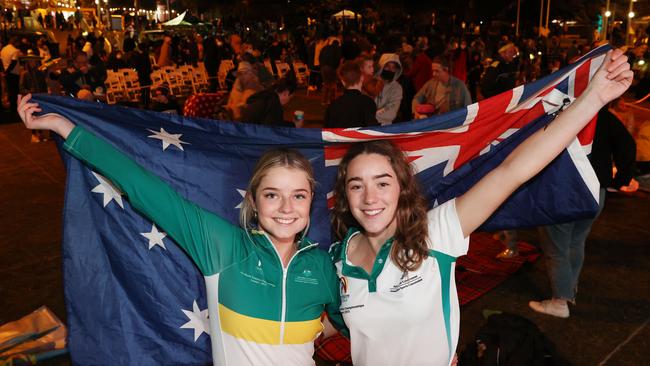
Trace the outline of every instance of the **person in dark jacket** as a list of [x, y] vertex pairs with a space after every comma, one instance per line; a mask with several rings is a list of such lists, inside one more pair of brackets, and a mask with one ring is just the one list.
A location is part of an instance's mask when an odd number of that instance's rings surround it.
[[[547, 267], [553, 295], [551, 299], [540, 301], [529, 301], [529, 307], [538, 312], [562, 318], [569, 317], [568, 302], [574, 304], [578, 285], [578, 280], [584, 260], [585, 242], [595, 218], [554, 225], [546, 226], [541, 229], [543, 254], [547, 263]], [[602, 108], [598, 114], [596, 128], [590, 160], [600, 184], [599, 199], [600, 212], [603, 208], [606, 188], [610, 187], [627, 191], [635, 190], [633, 176], [635, 170], [636, 148], [634, 140], [620, 120], [606, 108]], [[617, 168], [616, 176], [612, 177], [612, 160]]]
[[75, 55], [72, 66], [62, 72], [60, 79], [66, 94], [76, 96], [80, 89], [86, 89], [93, 91], [100, 86], [104, 87], [103, 79], [98, 74], [95, 69], [89, 65], [88, 58], [84, 52], [80, 52]]
[[518, 77], [518, 64], [515, 59], [518, 54], [518, 50], [513, 43], [509, 43], [499, 48], [499, 53], [496, 59], [486, 70], [481, 83], [481, 94], [485, 99], [514, 88]]
[[361, 68], [358, 62], [352, 61], [346, 61], [341, 67], [338, 73], [341, 80], [346, 89], [341, 96], [332, 102], [326, 110], [324, 124], [325, 128], [336, 128], [365, 127], [378, 124], [375, 117], [376, 111], [376, 107], [374, 100], [361, 92], [362, 84], [362, 75]]
[[283, 117], [283, 106], [290, 101], [296, 89], [296, 83], [295, 76], [290, 73], [285, 77], [274, 83], [272, 87], [256, 93], [250, 96], [247, 101], [246, 105], [242, 110], [242, 122], [251, 123], [272, 126], [295, 127], [293, 123], [285, 121]]
[[219, 46], [220, 40], [212, 36], [204, 38], [203, 45], [204, 66], [208, 77], [209, 86], [208, 90], [211, 94], [218, 90], [218, 84], [217, 75], [219, 66], [223, 55], [221, 54]]
[[141, 42], [138, 46], [132, 38], [125, 39], [123, 48], [126, 55], [126, 62], [137, 70], [138, 78], [141, 88], [141, 99], [142, 105], [147, 106], [150, 102], [150, 87], [152, 83], [150, 76], [152, 69], [151, 61], [148, 55], [149, 46], [148, 42]]
[[322, 105], [329, 105], [336, 97], [337, 72], [341, 59], [341, 48], [338, 40], [334, 39], [331, 43], [323, 48], [320, 53], [319, 59], [321, 70], [321, 75], [323, 80], [322, 97]]

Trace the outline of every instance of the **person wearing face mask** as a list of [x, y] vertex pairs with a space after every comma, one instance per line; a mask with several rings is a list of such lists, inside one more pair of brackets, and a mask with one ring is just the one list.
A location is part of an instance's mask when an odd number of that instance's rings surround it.
[[398, 55], [393, 53], [384, 53], [379, 60], [379, 71], [378, 75], [382, 80], [384, 85], [382, 90], [375, 99], [375, 103], [377, 107], [376, 118], [378, 122], [382, 125], [392, 124], [396, 117], [399, 110], [401, 101], [403, 96], [403, 91], [401, 86], [397, 80], [400, 76], [402, 72], [402, 66]]

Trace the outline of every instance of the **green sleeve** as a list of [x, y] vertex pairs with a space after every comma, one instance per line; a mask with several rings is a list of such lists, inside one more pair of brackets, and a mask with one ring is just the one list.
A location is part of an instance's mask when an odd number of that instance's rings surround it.
[[340, 299], [340, 280], [336, 272], [336, 269], [334, 265], [330, 260], [326, 259], [327, 262], [324, 268], [325, 276], [328, 282], [328, 289], [329, 289], [332, 301], [325, 305], [325, 310], [330, 321], [335, 328], [343, 335], [349, 339], [349, 331], [344, 322], [340, 309], [341, 302]]
[[106, 177], [123, 193], [127, 196], [129, 201], [134, 208], [149, 218], [179, 244], [191, 257], [204, 275], [212, 275], [234, 262], [241, 252], [241, 246], [245, 232], [240, 228], [185, 199], [160, 178], [149, 172], [104, 140], [78, 126], [69, 135], [64, 145], [64, 149]]

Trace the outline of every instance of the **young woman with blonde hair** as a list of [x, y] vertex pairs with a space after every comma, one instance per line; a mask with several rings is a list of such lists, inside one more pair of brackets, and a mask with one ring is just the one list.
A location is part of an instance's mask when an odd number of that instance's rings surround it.
[[310, 211], [315, 183], [310, 162], [297, 151], [286, 149], [270, 150], [259, 159], [249, 184], [240, 214], [241, 228], [185, 199], [159, 178], [147, 171], [107, 142], [57, 114], [33, 115], [41, 109], [28, 95], [18, 100], [18, 111], [28, 129], [50, 129], [65, 139], [64, 149], [110, 179], [128, 198], [132, 206], [153, 221], [178, 243], [193, 260], [204, 276], [207, 289], [213, 360], [215, 365], [313, 365], [313, 342], [322, 331], [321, 313], [327, 311], [332, 322], [340, 325], [342, 321], [338, 312], [338, 279], [330, 258], [305, 236], [310, 220]]

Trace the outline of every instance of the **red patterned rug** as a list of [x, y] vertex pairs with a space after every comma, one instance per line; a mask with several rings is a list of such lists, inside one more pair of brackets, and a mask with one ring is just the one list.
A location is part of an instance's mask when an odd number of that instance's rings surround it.
[[[494, 239], [490, 233], [476, 233], [471, 235], [468, 255], [458, 258], [456, 265], [456, 280], [460, 304], [464, 305], [476, 299], [491, 290], [517, 271], [526, 263], [536, 261], [541, 254], [535, 246], [525, 242], [518, 242], [519, 256], [509, 259], [496, 259], [496, 255], [504, 249], [503, 244], [499, 241]], [[323, 340], [316, 341], [316, 354], [317, 358], [324, 361], [341, 362], [351, 362], [349, 341], [343, 337], [339, 335]]]

